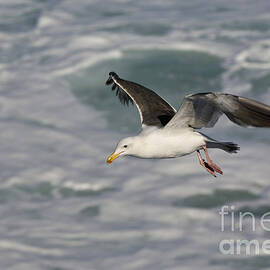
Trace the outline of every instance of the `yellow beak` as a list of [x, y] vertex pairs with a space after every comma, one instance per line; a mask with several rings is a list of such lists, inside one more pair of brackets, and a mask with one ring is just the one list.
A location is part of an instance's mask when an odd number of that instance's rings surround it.
[[122, 152], [116, 154], [114, 151], [107, 159], [107, 164], [111, 164], [114, 160], [120, 156]]

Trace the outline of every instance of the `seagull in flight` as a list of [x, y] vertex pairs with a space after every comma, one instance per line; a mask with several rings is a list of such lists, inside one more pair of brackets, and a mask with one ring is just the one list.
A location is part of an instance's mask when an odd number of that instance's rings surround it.
[[[110, 72], [106, 85], [112, 85], [112, 90], [115, 91], [121, 103], [126, 105], [135, 103], [139, 112], [142, 126], [142, 130], [138, 135], [122, 139], [116, 147], [114, 152], [107, 158], [107, 164], [111, 163], [118, 157], [127, 155], [142, 158], [174, 158], [184, 156], [196, 152], [201, 166], [212, 175], [216, 177], [216, 173], [223, 174], [219, 166], [212, 161], [209, 155], [208, 149], [211, 148], [221, 149], [229, 153], [235, 153], [240, 149], [238, 145], [231, 142], [226, 142], [218, 141], [209, 137], [198, 131], [198, 129], [214, 127], [220, 116], [224, 114], [233, 122], [241, 126], [265, 127], [270, 128], [270, 106], [264, 104], [251, 99], [234, 95], [223, 93], [216, 93], [212, 92], [192, 94], [185, 96], [178, 111], [177, 111], [167, 102], [153, 91], [139, 84], [126, 80], [122, 79], [114, 72]], [[205, 153], [206, 162], [201, 155], [201, 151]]]

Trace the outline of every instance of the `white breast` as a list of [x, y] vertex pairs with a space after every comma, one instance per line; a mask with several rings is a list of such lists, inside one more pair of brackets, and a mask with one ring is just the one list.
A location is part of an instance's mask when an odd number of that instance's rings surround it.
[[138, 136], [140, 141], [140, 145], [137, 152], [134, 156], [145, 158], [167, 158], [178, 157], [189, 154], [201, 148], [205, 143], [204, 139], [202, 135], [193, 131], [193, 130], [188, 128], [188, 129], [171, 130], [161, 129], [157, 129], [151, 132], [144, 134], [143, 133]]

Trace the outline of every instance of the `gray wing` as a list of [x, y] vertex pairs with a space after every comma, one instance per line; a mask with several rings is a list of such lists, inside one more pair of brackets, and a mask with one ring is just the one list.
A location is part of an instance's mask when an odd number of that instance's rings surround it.
[[166, 125], [172, 118], [175, 115], [176, 111], [173, 107], [153, 91], [143, 86], [133, 82], [122, 79], [114, 72], [109, 72], [109, 78], [106, 83], [108, 85], [112, 84], [112, 90], [116, 90], [116, 94], [119, 98], [121, 103], [128, 105], [130, 101], [135, 103], [139, 111], [142, 124], [149, 126], [155, 126], [162, 127]]
[[264, 104], [251, 99], [223, 93], [213, 93], [202, 93], [191, 95], [185, 97], [181, 106], [176, 114], [166, 126], [167, 127], [190, 127], [194, 128], [213, 127], [223, 113], [233, 122], [241, 126], [270, 127], [270, 106]]

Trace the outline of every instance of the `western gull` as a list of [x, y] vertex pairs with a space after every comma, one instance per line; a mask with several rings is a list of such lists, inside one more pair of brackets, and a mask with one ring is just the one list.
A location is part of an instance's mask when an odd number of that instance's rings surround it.
[[[229, 153], [235, 153], [240, 149], [238, 145], [231, 142], [226, 142], [218, 141], [209, 137], [198, 131], [198, 129], [213, 127], [216, 123], [221, 115], [224, 114], [233, 122], [241, 126], [270, 127], [270, 106], [264, 104], [251, 99], [230, 94], [209, 92], [186, 95], [178, 111], [153, 91], [139, 84], [122, 79], [114, 72], [110, 72], [106, 85], [112, 85], [112, 90], [115, 91], [122, 104], [127, 105], [134, 102], [139, 111], [142, 127], [141, 132], [135, 136], [122, 139], [118, 144], [114, 151], [107, 159], [107, 164], [111, 163], [117, 158], [125, 155], [134, 156], [140, 158], [176, 158], [196, 152], [201, 166], [212, 175], [216, 177], [216, 173], [223, 174], [219, 166], [214, 163], [209, 156], [208, 148], [214, 148], [221, 149]], [[202, 157], [200, 150], [205, 152], [206, 162]]]

